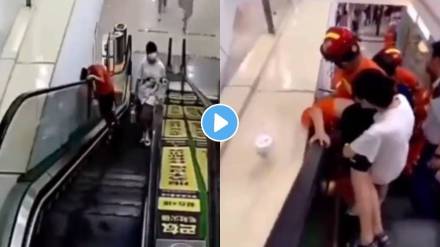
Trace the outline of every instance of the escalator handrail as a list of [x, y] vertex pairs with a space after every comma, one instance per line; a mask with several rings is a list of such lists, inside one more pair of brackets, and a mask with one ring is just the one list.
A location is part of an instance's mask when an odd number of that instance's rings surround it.
[[148, 186], [148, 195], [146, 199], [144, 215], [143, 233], [144, 235], [142, 241], [142, 247], [154, 246], [154, 236], [156, 232], [155, 223], [155, 219], [156, 215], [155, 212], [157, 205], [157, 201], [156, 201], [160, 178], [160, 173], [161, 169], [158, 165], [161, 161], [161, 153], [162, 145], [161, 136], [162, 138], [163, 104], [155, 107], [154, 115], [153, 119], [154, 123], [154, 128], [151, 149], [150, 151], [151, 155], [149, 163]]
[[[69, 88], [77, 87], [82, 85], [86, 85], [87, 81], [83, 80], [83, 81], [76, 82], [54, 87], [46, 88], [20, 94], [11, 104], [5, 114], [0, 123], [0, 148], [1, 148], [5, 137], [9, 128], [9, 127], [13, 120], [16, 114], [20, 108], [28, 99], [53, 92], [63, 90]], [[126, 52], [125, 56], [127, 61], [124, 65], [123, 69], [118, 74], [119, 74], [126, 70], [128, 65], [131, 64], [132, 46], [132, 39], [131, 35], [128, 35], [128, 39]], [[127, 71], [127, 75], [131, 75], [131, 71]]]
[[[187, 75], [187, 68], [186, 70], [187, 62], [186, 42], [186, 39], [183, 39], [182, 44], [182, 67], [183, 69], [182, 82], [186, 82], [191, 88], [192, 90], [201, 101], [204, 107], [206, 108], [212, 105], [212, 103], [195, 85], [195, 84], [190, 81]], [[184, 83], [182, 83], [182, 88], [184, 88]]]
[[192, 90], [201, 101], [202, 105], [206, 108], [212, 105], [212, 103], [207, 96], [203, 95], [205, 94], [199, 90], [196, 85], [185, 76], [185, 83], [186, 83], [190, 86]]
[[0, 149], [2, 145], [4, 140], [4, 139], [13, 120], [16, 114], [24, 103], [29, 99], [42, 95], [57, 91], [64, 90], [64, 89], [76, 87], [87, 84], [87, 81], [79, 81], [81, 82], [76, 82], [60, 86], [49, 88], [41, 89], [30, 92], [23, 93], [16, 98], [11, 104], [0, 123]]

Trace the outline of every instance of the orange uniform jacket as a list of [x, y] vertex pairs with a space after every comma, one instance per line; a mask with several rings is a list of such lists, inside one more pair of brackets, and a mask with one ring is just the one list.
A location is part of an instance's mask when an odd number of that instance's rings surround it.
[[350, 100], [352, 97], [352, 83], [356, 76], [362, 71], [368, 69], [376, 69], [382, 71], [382, 70], [375, 62], [370, 59], [363, 57], [359, 66], [353, 71], [348, 72], [340, 69], [336, 69], [332, 82], [332, 86], [335, 90], [335, 97], [349, 98]]

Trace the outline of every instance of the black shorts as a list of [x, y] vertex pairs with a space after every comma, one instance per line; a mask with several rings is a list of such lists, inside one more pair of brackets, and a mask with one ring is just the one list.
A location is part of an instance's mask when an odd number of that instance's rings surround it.
[[350, 161], [350, 167], [355, 170], [362, 172], [366, 172], [371, 168], [372, 164], [372, 163], [368, 161], [368, 160], [365, 156], [359, 155], [355, 155], [355, 157], [351, 160]]
[[114, 93], [110, 93], [112, 94], [100, 95], [97, 98], [99, 103], [99, 107], [100, 113], [103, 117], [107, 117], [112, 114], [113, 114], [113, 108], [115, 101], [115, 97]]
[[147, 104], [142, 104], [144, 105], [140, 105], [138, 109], [139, 109], [139, 119], [142, 125], [147, 129], [151, 129], [153, 121], [154, 110], [154, 106]]

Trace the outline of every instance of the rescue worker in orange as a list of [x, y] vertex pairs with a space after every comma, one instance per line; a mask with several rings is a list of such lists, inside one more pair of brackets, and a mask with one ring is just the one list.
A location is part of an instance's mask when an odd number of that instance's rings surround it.
[[335, 90], [332, 96], [318, 100], [313, 106], [306, 109], [303, 114], [302, 121], [308, 127], [312, 122], [316, 133], [312, 138], [310, 142], [318, 141], [323, 145], [328, 146], [330, 143], [327, 133], [339, 119], [344, 109], [353, 103], [352, 96], [352, 81], [361, 71], [369, 69], [376, 69], [383, 72], [381, 68], [373, 61], [365, 57], [361, 53], [357, 37], [349, 29], [341, 27], [332, 27], [326, 33], [323, 44], [321, 46], [321, 52], [325, 60], [332, 62], [337, 66], [332, 81], [332, 86]]
[[[312, 106], [303, 111], [302, 122], [305, 127], [313, 127], [314, 133], [310, 140], [311, 143], [316, 142], [320, 143], [322, 146], [329, 147], [331, 143], [329, 133], [333, 132], [339, 122], [343, 112], [354, 103], [352, 96], [352, 82], [361, 71], [369, 69], [375, 69], [383, 72], [381, 68], [373, 61], [363, 56], [360, 50], [359, 42], [356, 36], [348, 29], [340, 27], [332, 27], [326, 33], [321, 49], [324, 59], [333, 63], [337, 66], [332, 81], [332, 86], [335, 90], [333, 95], [319, 100]], [[336, 194], [344, 199], [347, 204], [352, 205], [354, 201], [353, 194], [351, 188], [350, 177], [343, 174], [339, 174], [335, 182], [332, 182], [332, 193]]]
[[352, 82], [358, 73], [367, 69], [376, 69], [381, 71], [380, 67], [370, 59], [363, 56], [361, 52], [358, 38], [349, 29], [341, 27], [332, 27], [327, 32], [323, 43], [321, 46], [321, 52], [325, 60], [332, 62], [337, 66], [332, 81], [332, 88], [335, 90], [334, 97], [352, 98]]

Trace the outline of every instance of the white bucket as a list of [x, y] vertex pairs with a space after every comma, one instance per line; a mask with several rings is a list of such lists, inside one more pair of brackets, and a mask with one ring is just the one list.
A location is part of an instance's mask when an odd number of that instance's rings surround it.
[[262, 134], [258, 135], [255, 141], [255, 144], [257, 151], [258, 154], [263, 157], [267, 157], [270, 152], [271, 148], [273, 144], [273, 139], [270, 135], [266, 134]]

